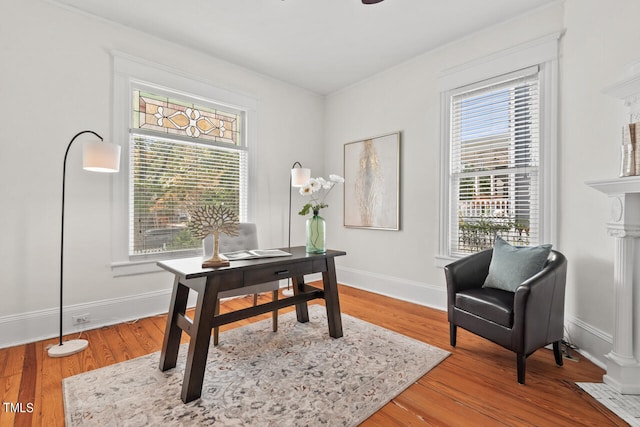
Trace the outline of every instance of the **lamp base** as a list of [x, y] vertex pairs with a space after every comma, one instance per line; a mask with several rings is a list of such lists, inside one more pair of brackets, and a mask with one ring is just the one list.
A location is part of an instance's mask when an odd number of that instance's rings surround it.
[[64, 341], [61, 345], [56, 345], [49, 348], [48, 353], [49, 357], [63, 357], [78, 353], [82, 351], [88, 347], [88, 341], [83, 339], [75, 339], [73, 340]]
[[202, 264], [202, 268], [214, 268], [227, 266], [231, 265], [228, 259], [221, 255], [216, 256], [214, 255], [213, 257], [207, 260], [204, 260]]
[[293, 296], [294, 294], [293, 288], [285, 288], [282, 292], [283, 295], [289, 297], [289, 296]]

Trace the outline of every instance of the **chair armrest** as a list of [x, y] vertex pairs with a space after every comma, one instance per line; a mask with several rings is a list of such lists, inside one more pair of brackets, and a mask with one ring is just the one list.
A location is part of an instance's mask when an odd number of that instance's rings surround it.
[[522, 311], [526, 306], [527, 310], [534, 309], [538, 309], [549, 305], [549, 301], [560, 293], [564, 295], [565, 291], [566, 281], [567, 262], [565, 257], [559, 253], [555, 252], [550, 260], [543, 270], [526, 280], [515, 290], [514, 312]]
[[444, 268], [445, 273], [449, 306], [454, 305], [455, 295], [458, 291], [482, 287], [487, 276], [493, 252], [493, 249], [487, 249], [480, 252], [465, 257], [447, 265]]
[[567, 263], [566, 258], [554, 250], [546, 267], [540, 272], [523, 282], [516, 290], [514, 304], [514, 330], [525, 330], [527, 324], [535, 324], [535, 328], [530, 329], [526, 338], [525, 348], [531, 349], [537, 346], [544, 345], [555, 340], [562, 339], [562, 331], [564, 319], [564, 305], [566, 281]]
[[449, 264], [444, 267], [447, 284], [447, 288], [451, 287], [455, 292], [467, 289], [476, 288], [482, 286], [488, 274], [492, 253], [492, 249], [487, 249], [460, 259]]

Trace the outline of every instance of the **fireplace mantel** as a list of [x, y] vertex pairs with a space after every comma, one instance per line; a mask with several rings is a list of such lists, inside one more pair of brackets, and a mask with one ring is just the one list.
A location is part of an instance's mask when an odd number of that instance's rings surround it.
[[607, 356], [607, 373], [602, 380], [623, 394], [640, 394], [640, 317], [633, 313], [640, 313], [640, 176], [627, 177], [585, 182], [591, 187], [607, 195], [610, 203], [610, 217], [607, 223], [607, 232], [616, 239], [614, 265], [614, 327], [612, 351]]
[[587, 185], [605, 194], [609, 197], [610, 209], [610, 217], [607, 225], [609, 234], [613, 236], [629, 236], [640, 237], [640, 176], [633, 176], [631, 177], [624, 177], [606, 180], [588, 181]]
[[617, 195], [629, 193], [640, 193], [640, 176], [631, 176], [627, 177], [623, 177], [611, 179], [601, 180], [587, 181], [586, 184], [591, 187], [608, 195]]

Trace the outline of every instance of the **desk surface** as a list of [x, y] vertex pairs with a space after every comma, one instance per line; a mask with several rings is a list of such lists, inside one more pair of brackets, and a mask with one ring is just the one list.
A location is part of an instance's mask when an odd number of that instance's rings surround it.
[[333, 257], [347, 255], [345, 251], [328, 250], [323, 254], [307, 254], [304, 246], [289, 248], [280, 248], [280, 249], [291, 253], [291, 256], [262, 258], [246, 260], [236, 260], [230, 261], [230, 266], [215, 268], [201, 268], [203, 257], [197, 257], [167, 260], [157, 262], [158, 266], [173, 273], [189, 279], [211, 275], [222, 272], [239, 269], [249, 269], [253, 267], [259, 267], [268, 264], [272, 266], [283, 265], [289, 265], [293, 262], [303, 261], [308, 259]]

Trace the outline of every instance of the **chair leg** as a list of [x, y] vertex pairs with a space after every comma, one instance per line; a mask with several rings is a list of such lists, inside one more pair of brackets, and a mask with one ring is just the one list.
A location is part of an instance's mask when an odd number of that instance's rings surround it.
[[257, 305], [258, 295], [256, 292], [254, 295], [253, 293], [253, 306], [255, 307]]
[[450, 322], [450, 345], [453, 347], [457, 346], [456, 345], [457, 327], [458, 326]]
[[[278, 328], [278, 311], [276, 308], [272, 313], [272, 326], [273, 332], [277, 332]], [[272, 300], [277, 302], [278, 298], [278, 290], [274, 290], [272, 296]]]
[[517, 377], [518, 383], [523, 384], [525, 384], [525, 379], [526, 359], [526, 355], [523, 353], [517, 353]]
[[561, 352], [561, 341], [557, 341], [553, 343], [553, 348], [555, 359], [555, 361], [558, 366], [563, 366], [563, 358]]
[[[219, 335], [219, 327], [215, 326], [217, 327], [214, 327], [213, 342], [214, 346], [218, 345]], [[220, 301], [218, 298], [216, 301], [216, 305], [214, 311], [214, 316], [215, 316], [219, 315], [220, 307]]]

